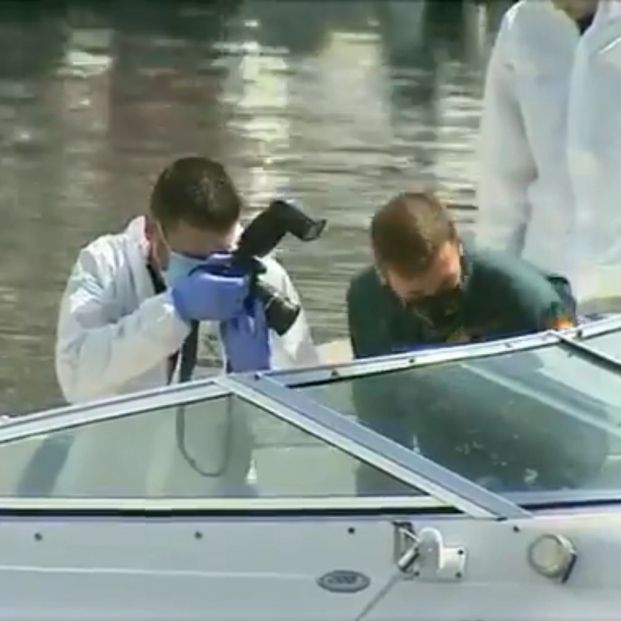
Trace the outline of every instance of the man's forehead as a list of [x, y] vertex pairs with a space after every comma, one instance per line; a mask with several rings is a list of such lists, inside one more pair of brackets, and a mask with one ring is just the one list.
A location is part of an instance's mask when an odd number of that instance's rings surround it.
[[181, 221], [174, 227], [166, 231], [165, 236], [167, 242], [173, 250], [190, 256], [199, 257], [205, 256], [219, 250], [229, 250], [234, 246], [236, 229], [233, 227], [227, 231], [212, 231], [192, 226]]
[[390, 269], [390, 280], [400, 290], [401, 294], [410, 297], [425, 296], [441, 287], [448, 281], [452, 281], [460, 268], [460, 253], [459, 246], [454, 243], [446, 242], [439, 250], [429, 266], [424, 272], [413, 276], [404, 275]]
[[226, 240], [232, 237], [235, 227], [225, 230], [212, 230], [205, 228], [194, 226], [185, 222], [181, 221], [169, 228], [165, 231], [170, 239], [202, 241], [211, 241]]

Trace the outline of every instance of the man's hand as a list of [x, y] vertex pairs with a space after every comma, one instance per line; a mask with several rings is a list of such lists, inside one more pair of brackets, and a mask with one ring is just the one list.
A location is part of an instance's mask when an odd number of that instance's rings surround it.
[[172, 299], [179, 316], [186, 321], [224, 321], [239, 314], [243, 308], [244, 301], [249, 291], [249, 276], [230, 268], [230, 257], [222, 253], [211, 255], [204, 265], [197, 268], [178, 284], [172, 288]]
[[256, 371], [269, 369], [270, 363], [270, 353], [268, 329], [263, 304], [255, 299], [249, 312], [246, 308], [234, 317], [221, 323], [222, 340], [226, 353], [229, 371], [236, 372]]

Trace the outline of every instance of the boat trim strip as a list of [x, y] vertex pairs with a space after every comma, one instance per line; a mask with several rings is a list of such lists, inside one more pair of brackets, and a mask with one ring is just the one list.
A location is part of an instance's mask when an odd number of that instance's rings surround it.
[[[93, 497], [0, 497], [0, 515], [14, 513], [88, 513], [95, 516], [99, 513], [112, 514], [135, 513], [143, 515], [162, 513], [169, 517], [175, 513], [204, 514], [215, 513], [256, 514], [300, 513], [326, 514], [345, 512], [362, 512], [383, 515], [399, 512], [444, 513], [453, 506], [429, 495], [415, 496], [379, 496], [271, 497], [150, 498], [116, 497], [97, 498]], [[576, 490], [521, 492], [506, 493], [507, 497], [518, 504], [527, 506], [533, 510], [544, 509], [551, 506], [557, 508], [621, 503], [621, 490]]]
[[97, 498], [83, 497], [0, 497], [0, 513], [14, 511], [39, 511], [142, 512], [279, 512], [325, 511], [329, 512], [350, 511], [376, 511], [380, 513], [389, 513], [393, 511], [427, 511], [437, 509], [441, 511], [452, 506], [431, 497], [423, 496], [322, 497], [301, 497], [265, 498], [248, 497], [176, 498], [139, 498], [117, 497]]

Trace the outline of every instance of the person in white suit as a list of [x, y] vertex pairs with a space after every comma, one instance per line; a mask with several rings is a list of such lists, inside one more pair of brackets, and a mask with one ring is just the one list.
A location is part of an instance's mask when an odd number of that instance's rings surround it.
[[[304, 311], [283, 337], [267, 328], [264, 310], [259, 302], [248, 311], [248, 275], [194, 268], [226, 261], [241, 231], [240, 223], [241, 199], [221, 164], [201, 157], [185, 157], [174, 162], [161, 173], [153, 189], [148, 213], [132, 221], [122, 233], [102, 236], [82, 249], [71, 273], [60, 305], [55, 356], [58, 380], [67, 401], [76, 403], [162, 386], [178, 378], [181, 358], [178, 354], [196, 321], [201, 327], [199, 337], [204, 346], [208, 367], [225, 364], [231, 372], [312, 365], [319, 362]], [[85, 493], [145, 495], [164, 493], [170, 484], [170, 493], [179, 494], [184, 484], [192, 495], [200, 484], [201, 493], [222, 493], [223, 485], [242, 490], [251, 462], [251, 415], [237, 403], [201, 417], [200, 404], [187, 412], [188, 433], [184, 441], [193, 442], [193, 452], [213, 475], [202, 475], [175, 443], [174, 417], [169, 411], [79, 428], [55, 487], [56, 492], [71, 495]], [[287, 272], [272, 258], [266, 258], [264, 280], [296, 303], [300, 300]], [[83, 472], [83, 464], [97, 462], [97, 454], [102, 467], [98, 472]], [[154, 463], [163, 474], [154, 476]]]
[[[82, 249], [70, 275], [60, 306], [55, 355], [57, 375], [65, 398], [71, 402], [81, 402], [164, 385], [178, 373], [179, 363], [173, 370], [171, 356], [179, 351], [190, 331], [190, 321], [199, 320], [209, 332], [218, 334], [222, 323], [241, 312], [247, 291], [247, 279], [241, 276], [223, 277], [205, 272], [189, 273], [216, 252], [232, 249], [240, 232], [241, 200], [221, 164], [199, 157], [186, 157], [176, 161], [162, 172], [154, 188], [148, 213], [133, 220], [124, 232], [100, 237]], [[315, 364], [318, 359], [304, 311], [284, 337], [269, 331], [269, 367], [278, 368]], [[286, 271], [273, 258], [267, 258], [265, 279], [282, 293], [299, 303], [299, 297]], [[213, 367], [230, 353], [225, 346], [224, 351], [212, 352], [208, 365]], [[233, 371], [256, 370], [243, 368], [246, 361], [232, 360]]]
[[480, 136], [480, 170], [477, 201], [479, 209], [476, 236], [478, 243], [516, 253], [546, 271], [562, 273], [570, 278], [581, 310], [601, 310], [617, 303], [621, 293], [621, 41], [621, 3], [617, 0], [520, 0], [507, 11], [501, 23], [487, 71]]

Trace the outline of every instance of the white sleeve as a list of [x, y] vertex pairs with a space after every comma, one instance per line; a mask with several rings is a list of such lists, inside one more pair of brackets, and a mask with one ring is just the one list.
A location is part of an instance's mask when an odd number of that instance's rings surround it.
[[62, 298], [57, 330], [55, 361], [57, 377], [65, 398], [70, 402], [85, 401], [115, 394], [123, 385], [156, 366], [180, 348], [190, 328], [177, 316], [169, 294], [165, 293], [147, 299], [133, 312], [118, 319], [118, 308], [124, 302], [116, 298], [114, 278], [105, 277], [97, 261], [96, 253], [89, 247], [81, 252], [73, 269]]
[[509, 51], [508, 30], [511, 24], [506, 14], [493, 49], [487, 71], [479, 139], [479, 179], [477, 197], [478, 210], [476, 232], [477, 243], [517, 254], [521, 253], [530, 210], [526, 191], [537, 176], [536, 167], [529, 144], [517, 96], [514, 71], [508, 61]]
[[[283, 369], [297, 367], [314, 366], [320, 363], [319, 354], [314, 344], [304, 307], [291, 327], [282, 337], [271, 331], [270, 340], [272, 351], [272, 369]], [[274, 275], [278, 274], [278, 290], [292, 302], [300, 305], [300, 297], [287, 272], [279, 263], [271, 259]]]

